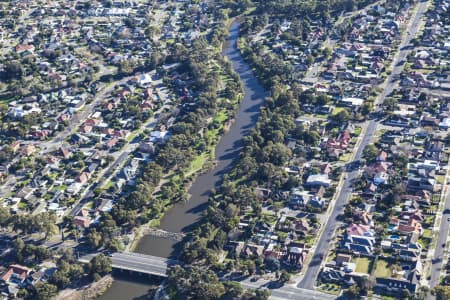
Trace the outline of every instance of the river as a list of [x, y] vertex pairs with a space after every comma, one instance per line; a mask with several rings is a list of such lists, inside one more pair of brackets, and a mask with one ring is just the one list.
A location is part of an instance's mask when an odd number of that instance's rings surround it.
[[[239, 21], [231, 23], [229, 35], [223, 49], [223, 53], [232, 63], [235, 72], [239, 74], [243, 85], [244, 96], [237, 112], [234, 124], [230, 127], [229, 131], [224, 134], [216, 148], [215, 153], [217, 164], [214, 169], [198, 176], [189, 191], [190, 198], [187, 202], [174, 205], [165, 215], [161, 221], [160, 228], [170, 232], [188, 232], [199, 221], [201, 214], [207, 206], [207, 202], [210, 191], [221, 183], [224, 174], [230, 171], [241, 150], [241, 140], [255, 125], [260, 114], [260, 108], [268, 94], [254, 76], [250, 67], [241, 56], [237, 47], [237, 42], [239, 35]], [[179, 252], [177, 243], [168, 239], [144, 236], [139, 243], [135, 250], [136, 252], [163, 257], [176, 257]], [[138, 295], [131, 295], [128, 290], [135, 288], [124, 281], [117, 281], [106, 293], [101, 299], [121, 300], [134, 298]]]

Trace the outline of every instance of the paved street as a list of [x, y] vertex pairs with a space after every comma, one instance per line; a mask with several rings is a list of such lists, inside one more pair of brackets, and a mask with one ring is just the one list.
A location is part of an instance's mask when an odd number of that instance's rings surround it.
[[290, 285], [284, 285], [280, 288], [270, 287], [274, 284], [266, 280], [259, 279], [258, 281], [252, 283], [249, 279], [245, 279], [247, 280], [240, 281], [241, 285], [246, 289], [269, 289], [271, 293], [270, 299], [276, 300], [281, 299], [311, 300], [319, 300], [336, 299], [336, 296], [330, 295], [316, 291], [312, 290], [305, 289], [301, 289], [294, 287]]
[[[330, 243], [338, 224], [337, 217], [343, 213], [344, 206], [349, 200], [352, 190], [351, 186], [353, 181], [357, 178], [358, 174], [357, 170], [349, 172], [337, 199], [335, 206], [325, 226], [325, 228], [316, 246], [314, 254], [302, 281], [298, 285], [299, 288], [313, 289], [318, 274], [329, 249]], [[403, 63], [398, 63], [403, 61], [409, 53], [410, 49], [406, 47], [417, 32], [420, 26], [420, 21], [426, 10], [428, 2], [420, 2], [414, 16], [406, 30], [409, 33], [404, 36], [400, 44], [398, 54], [393, 61], [394, 66], [392, 72], [388, 77], [383, 91], [377, 99], [376, 105], [383, 103], [386, 96], [392, 92], [395, 86], [394, 78], [400, 75], [403, 69]], [[363, 137], [361, 144], [356, 150], [356, 154], [354, 160], [356, 161], [361, 159], [364, 148], [370, 143], [378, 125], [376, 121], [371, 120]]]
[[[152, 256], [135, 253], [127, 252], [116, 252], [110, 257], [112, 264], [113, 268], [138, 272], [146, 274], [158, 275], [159, 276], [166, 276], [166, 271], [168, 266], [176, 264], [179, 264], [179, 262], [175, 260]], [[98, 254], [97, 252], [93, 254], [89, 254], [84, 256], [79, 259], [80, 262], [89, 262], [92, 258]]]
[[[432, 288], [439, 284], [440, 274], [441, 276], [441, 270], [446, 263], [443, 259], [446, 246], [450, 223], [448, 220], [450, 217], [450, 194], [447, 188], [446, 193], [445, 202], [441, 220], [439, 229], [439, 233], [436, 242], [436, 246], [434, 254], [432, 261], [431, 270], [431, 276], [429, 284], [431, 289]], [[446, 181], [448, 178], [446, 175]]]
[[394, 89], [396, 85], [396, 81], [395, 79], [399, 77], [404, 67], [404, 62], [411, 51], [410, 45], [411, 41], [415, 36], [422, 23], [422, 19], [425, 14], [428, 5], [428, 1], [423, 2], [419, 2], [416, 12], [405, 31], [399, 46], [399, 50], [393, 60], [392, 64], [393, 68], [391, 73], [386, 80], [386, 84], [375, 105], [382, 104], [386, 96], [390, 94]]
[[[348, 173], [335, 204], [333, 211], [329, 217], [322, 234], [317, 243], [316, 248], [311, 261], [302, 281], [298, 285], [299, 288], [312, 289], [314, 288], [314, 284], [321, 267], [323, 260], [327, 254], [334, 232], [338, 224], [338, 216], [343, 213], [344, 207], [350, 197], [352, 190], [351, 186], [353, 182], [358, 176], [359, 170], [355, 170]], [[368, 125], [364, 136], [359, 147], [357, 148], [354, 161], [360, 160], [364, 149], [371, 141], [371, 139], [375, 132], [378, 124], [374, 121], [370, 121]]]
[[154, 113], [153, 117], [150, 118], [143, 127], [134, 134], [134, 138], [124, 146], [118, 152], [114, 153], [114, 159], [108, 168], [103, 170], [98, 176], [97, 180], [86, 188], [80, 199], [72, 209], [70, 214], [74, 216], [78, 214], [78, 213], [85, 203], [85, 200], [87, 200], [94, 196], [94, 190], [97, 188], [102, 188], [115, 174], [121, 170], [121, 168], [127, 160], [132, 152], [134, 152], [139, 146], [140, 139], [137, 138], [139, 134], [145, 129], [153, 130], [157, 123], [157, 118], [163, 110], [163, 108], [161, 108]]

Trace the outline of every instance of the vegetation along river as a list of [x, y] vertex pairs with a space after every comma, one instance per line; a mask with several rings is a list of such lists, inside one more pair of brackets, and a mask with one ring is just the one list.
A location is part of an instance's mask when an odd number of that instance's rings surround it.
[[[217, 161], [215, 168], [197, 177], [189, 191], [190, 197], [189, 201], [177, 204], [165, 215], [160, 224], [160, 228], [169, 232], [188, 232], [200, 218], [202, 212], [206, 207], [209, 194], [211, 190], [219, 185], [223, 177], [231, 168], [234, 162], [238, 157], [241, 147], [241, 140], [256, 125], [260, 112], [260, 107], [264, 102], [267, 92], [254, 76], [250, 67], [240, 54], [237, 45], [239, 34], [239, 22], [235, 21], [231, 24], [229, 36], [224, 48], [223, 53], [232, 63], [234, 69], [240, 76], [243, 86], [244, 95], [237, 113], [234, 124], [230, 127], [229, 131], [224, 134], [216, 148], [215, 156]], [[139, 243], [135, 251], [141, 253], [164, 257], [177, 257], [176, 242], [169, 239], [144, 236]], [[136, 297], [136, 295], [131, 295], [129, 290], [134, 288], [131, 284], [123, 281], [116, 281], [101, 299], [121, 300]], [[121, 288], [116, 288], [118, 284]]]

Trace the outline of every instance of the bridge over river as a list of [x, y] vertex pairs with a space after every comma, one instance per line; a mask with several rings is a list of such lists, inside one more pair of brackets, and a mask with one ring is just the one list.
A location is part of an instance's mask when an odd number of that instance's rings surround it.
[[[144, 274], [166, 277], [166, 272], [168, 267], [174, 265], [182, 263], [177, 260], [136, 253], [126, 252], [117, 252], [112, 254], [110, 258], [112, 263], [112, 267], [115, 269], [130, 271], [139, 273]], [[93, 253], [80, 257], [79, 262], [87, 263], [95, 256], [99, 253]]]

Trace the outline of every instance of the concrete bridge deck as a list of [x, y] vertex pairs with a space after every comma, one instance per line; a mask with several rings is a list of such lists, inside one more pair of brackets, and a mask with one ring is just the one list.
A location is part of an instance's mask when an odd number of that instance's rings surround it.
[[[112, 263], [112, 267], [115, 269], [125, 270], [144, 274], [155, 275], [163, 277], [167, 277], [166, 272], [168, 267], [174, 265], [180, 264], [180, 262], [176, 260], [163, 258], [154, 256], [128, 252], [117, 252], [112, 254], [110, 258]], [[79, 261], [82, 262], [87, 263], [95, 256], [100, 253], [93, 253], [95, 254], [90, 254], [80, 257]]]

